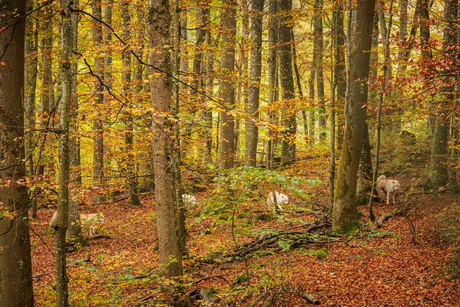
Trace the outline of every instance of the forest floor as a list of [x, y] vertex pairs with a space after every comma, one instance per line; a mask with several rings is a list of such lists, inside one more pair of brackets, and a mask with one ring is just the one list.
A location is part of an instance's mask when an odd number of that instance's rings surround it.
[[[305, 306], [309, 304], [304, 294], [312, 294], [322, 306], [458, 306], [460, 301], [459, 258], [460, 198], [452, 197], [449, 191], [427, 194], [414, 188], [423, 181], [411, 175], [398, 177], [406, 192], [398, 196], [396, 205], [386, 205], [382, 200], [376, 204], [375, 213], [377, 217], [398, 207], [406, 207], [404, 212], [385, 221], [380, 228], [373, 228], [368, 219], [366, 207], [360, 207], [362, 227], [360, 231], [352, 235], [331, 237], [320, 233], [312, 233], [307, 243], [295, 246], [288, 239], [276, 242], [280, 248], [270, 248], [255, 251], [242, 257], [222, 258], [212, 262], [202, 261], [206, 255], [219, 251], [239, 250], [243, 245], [265, 234], [299, 232], [311, 226], [317, 211], [298, 210], [308, 206], [293, 195], [289, 195], [296, 207], [287, 207], [279, 214], [270, 214], [268, 219], [254, 219], [258, 211], [268, 210], [263, 201], [254, 203], [245, 210], [252, 217], [242, 214], [237, 220], [234, 213], [227, 219], [216, 219], [209, 215], [204, 217], [199, 214], [205, 211], [207, 191], [197, 194], [198, 205], [190, 211], [187, 220], [188, 235], [187, 242], [189, 256], [184, 259], [187, 291], [204, 289], [211, 292], [214, 301], [213, 306]], [[106, 221], [101, 227], [101, 233], [111, 237], [89, 240], [90, 245], [68, 255], [69, 287], [71, 306], [158, 306], [159, 290], [156, 218], [153, 193], [142, 197], [143, 207], [130, 206], [121, 194], [102, 205], [92, 205], [88, 199], [80, 208], [81, 213], [104, 213]], [[34, 286], [36, 306], [54, 306], [54, 285], [53, 233], [48, 224], [54, 210], [50, 209], [41, 209], [37, 220], [31, 222]], [[305, 161], [294, 167], [303, 170], [301, 175], [327, 180], [327, 169], [315, 165], [313, 161]], [[327, 204], [327, 187], [323, 184], [308, 188], [313, 203]], [[249, 283], [243, 278], [250, 275]]]

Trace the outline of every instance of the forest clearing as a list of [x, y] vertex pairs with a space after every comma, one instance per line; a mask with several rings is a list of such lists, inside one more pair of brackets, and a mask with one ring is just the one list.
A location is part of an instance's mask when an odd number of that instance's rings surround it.
[[249, 306], [458, 306], [460, 299], [459, 107], [460, 11], [458, 0], [83, 0], [2, 0], [0, 11], [0, 307], [67, 306]]

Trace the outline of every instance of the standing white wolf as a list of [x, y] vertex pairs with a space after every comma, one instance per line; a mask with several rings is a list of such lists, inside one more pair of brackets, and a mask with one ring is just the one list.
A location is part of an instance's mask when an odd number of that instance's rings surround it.
[[[89, 230], [89, 235], [91, 236], [94, 234], [97, 227], [95, 224], [98, 224], [106, 222], [105, 221], [104, 215], [101, 213], [98, 213], [94, 214], [80, 214], [80, 219], [82, 227], [90, 229]], [[50, 226], [52, 226], [56, 223], [57, 219], [57, 211], [55, 211], [49, 223]]]
[[389, 200], [390, 194], [393, 194], [393, 204], [395, 204], [395, 196], [396, 192], [400, 189], [400, 185], [399, 181], [390, 179], [385, 179], [387, 178], [383, 175], [382, 175], [378, 177], [377, 182], [377, 188], [378, 190], [382, 190], [386, 193], [387, 199], [387, 204], [389, 204]]
[[[269, 197], [268, 195], [267, 201], [268, 209], [272, 208], [275, 213], [277, 209], [278, 210], [283, 210], [283, 208], [281, 206], [281, 204], [286, 205], [289, 203], [289, 199], [287, 195], [276, 192], [270, 192]], [[276, 199], [276, 203], [275, 201]]]

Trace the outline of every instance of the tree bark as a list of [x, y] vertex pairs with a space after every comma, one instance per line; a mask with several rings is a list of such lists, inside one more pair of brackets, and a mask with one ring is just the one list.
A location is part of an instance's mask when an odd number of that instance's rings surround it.
[[353, 31], [349, 32], [347, 42], [349, 45], [353, 41], [351, 47], [349, 75], [354, 79], [347, 83], [347, 98], [345, 110], [345, 117], [346, 119], [343, 148], [338, 171], [337, 184], [335, 195], [333, 213], [333, 230], [341, 232], [349, 232], [359, 227], [356, 203], [356, 192], [357, 174], [364, 136], [366, 121], [366, 108], [363, 104], [367, 102], [367, 87], [366, 80], [369, 74], [369, 67], [372, 31], [372, 24], [374, 13], [375, 0], [358, 0], [357, 3]]
[[292, 4], [292, 0], [280, 0], [280, 8], [281, 18], [279, 30], [279, 38], [280, 44], [279, 48], [280, 70], [280, 83], [281, 87], [283, 104], [282, 119], [284, 129], [282, 135], [282, 148], [281, 165], [287, 165], [295, 161], [296, 157], [296, 129], [297, 131], [296, 116], [295, 93], [293, 77], [291, 46], [292, 18], [291, 14]]
[[[445, 66], [442, 73], [445, 77], [444, 81], [446, 85], [442, 88], [443, 97], [443, 101], [440, 106], [436, 120], [434, 135], [432, 145], [429, 172], [427, 184], [433, 187], [440, 187], [448, 183], [448, 147], [449, 125], [449, 121], [443, 117], [447, 112], [446, 104], [451, 104], [454, 100], [452, 80], [456, 78], [456, 72], [449, 66]], [[456, 24], [458, 0], [445, 0], [444, 5], [444, 18], [446, 25], [444, 29], [443, 48], [443, 52], [446, 62], [455, 63], [456, 59], [455, 47], [456, 41]]]
[[235, 92], [234, 83], [232, 79], [234, 71], [235, 62], [235, 58], [236, 14], [236, 0], [223, 0], [223, 9], [221, 15], [221, 22], [223, 31], [221, 46], [221, 60], [220, 67], [223, 74], [220, 84], [220, 97], [222, 102], [229, 110], [221, 112], [221, 129], [220, 152], [220, 169], [229, 169], [234, 166], [235, 146], [235, 122], [234, 115], [231, 113], [235, 106], [235, 99], [234, 94]]
[[[277, 15], [278, 9], [277, 0], [269, 0], [269, 26], [268, 35], [269, 43], [268, 50], [268, 81], [269, 85], [268, 100], [269, 110], [268, 115], [270, 124], [274, 124], [275, 111], [271, 109], [276, 99], [275, 100], [277, 89], [277, 64], [278, 26], [278, 19]], [[269, 137], [267, 147], [267, 168], [272, 170], [273, 166], [274, 146], [274, 141], [276, 136], [276, 132], [270, 125], [269, 131]]]
[[[129, 95], [132, 91], [131, 86], [131, 52], [128, 48], [122, 51], [122, 83], [123, 93], [126, 103], [123, 119], [125, 127], [124, 138], [125, 148], [124, 148], [126, 160], [124, 161], [126, 181], [126, 187], [128, 191], [129, 198], [129, 202], [134, 205], [138, 206], [142, 205], [137, 194], [137, 186], [135, 174], [135, 160], [133, 144], [133, 127], [132, 106], [131, 102], [133, 98]], [[122, 14], [123, 26], [122, 37], [125, 42], [129, 43], [131, 32], [130, 34], [131, 18], [129, 11], [129, 2], [124, 2], [122, 5]]]
[[254, 15], [251, 21], [251, 48], [250, 71], [250, 85], [248, 91], [248, 103], [247, 114], [249, 118], [246, 122], [246, 148], [245, 152], [246, 156], [245, 162], [246, 166], [257, 166], [257, 160], [258, 128], [257, 123], [259, 116], [259, 105], [260, 85], [262, 66], [262, 20], [263, 16], [264, 0], [254, 0], [252, 3], [252, 11]]
[[66, 268], [66, 234], [68, 226], [69, 200], [69, 170], [70, 166], [69, 145], [70, 108], [72, 97], [72, 72], [71, 65], [73, 46], [73, 35], [71, 18], [73, 1], [69, 0], [61, 0], [61, 14], [62, 18], [61, 35], [61, 54], [60, 58], [62, 89], [62, 100], [60, 104], [59, 115], [59, 163], [57, 221], [54, 229], [56, 230], [54, 243], [55, 259], [56, 281], [56, 306], [62, 307], [69, 306], [68, 279]]
[[26, 176], [23, 161], [25, 154], [22, 140], [24, 136], [24, 115], [23, 98], [25, 57], [24, 59], [25, 22], [24, 18], [26, 11], [26, 0], [7, 0], [2, 2], [2, 16], [0, 20], [0, 29], [4, 29], [14, 24], [14, 31], [6, 31], [0, 32], [0, 50], [2, 50], [2, 61], [7, 65], [0, 68], [0, 128], [0, 150], [1, 154], [0, 165], [0, 182], [12, 181], [10, 185], [1, 185], [0, 190], [1, 215], [0, 224], [0, 305], [10, 307], [34, 307], [34, 300], [32, 280], [31, 252], [28, 221], [28, 193], [24, 180]]
[[157, 209], [158, 223], [159, 249], [160, 254], [159, 261], [160, 268], [166, 278], [182, 275], [182, 252], [180, 244], [178, 221], [178, 205], [180, 201], [176, 199], [175, 190], [175, 180], [174, 149], [172, 137], [174, 133], [174, 125], [171, 114], [172, 90], [170, 51], [170, 40], [169, 29], [171, 21], [169, 10], [169, 4], [167, 0], [149, 0], [149, 10], [146, 21], [150, 42], [150, 63], [153, 67], [161, 69], [159, 76], [151, 80], [151, 97], [154, 110], [153, 119], [153, 130], [155, 182], [155, 200]]
[[[71, 65], [71, 84], [72, 100], [70, 105], [71, 111], [70, 110], [69, 143], [70, 169], [70, 186], [72, 190], [69, 197], [69, 222], [66, 236], [77, 240], [80, 245], [84, 245], [85, 243], [83, 236], [81, 234], [81, 226], [79, 222], [78, 203], [76, 197], [77, 194], [82, 182], [81, 173], [80, 145], [78, 135], [77, 137], [78, 127], [77, 123], [78, 117], [78, 81], [77, 77], [78, 67], [78, 62], [74, 60]], [[71, 19], [73, 44], [72, 46], [73, 50], [77, 50], [78, 38], [78, 12], [74, 12], [70, 17]], [[74, 0], [74, 8], [78, 8], [79, 4], [79, 0]]]
[[337, 51], [336, 55], [335, 72], [337, 80], [337, 97], [336, 101], [337, 117], [337, 128], [338, 132], [337, 143], [337, 148], [340, 152], [342, 147], [343, 142], [344, 126], [344, 110], [346, 91], [346, 81], [345, 58], [345, 41], [343, 8], [344, 2], [341, 0], [337, 3], [337, 8], [336, 12], [337, 16], [336, 45]]
[[315, 14], [314, 33], [315, 34], [314, 41], [314, 51], [316, 58], [315, 62], [318, 102], [319, 124], [319, 131], [320, 129], [319, 137], [320, 141], [324, 141], [326, 137], [326, 119], [325, 110], [324, 87], [323, 64], [323, 0], [315, 0], [314, 10]]
[[[94, 85], [95, 96], [94, 107], [97, 111], [96, 117], [93, 122], [93, 183], [95, 188], [98, 189], [94, 199], [96, 203], [99, 203], [105, 201], [105, 194], [103, 190], [104, 166], [104, 140], [103, 115], [100, 111], [104, 102], [103, 85], [96, 78]], [[93, 19], [93, 45], [95, 50], [99, 50], [102, 44], [102, 25], [97, 21]], [[94, 73], [102, 80], [104, 80], [103, 66], [104, 60], [103, 56], [95, 55]], [[101, 4], [101, 0], [92, 0], [92, 15], [102, 21]]]

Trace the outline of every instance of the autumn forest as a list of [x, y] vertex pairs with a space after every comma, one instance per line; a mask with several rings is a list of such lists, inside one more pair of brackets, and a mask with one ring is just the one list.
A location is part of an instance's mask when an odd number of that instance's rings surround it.
[[0, 2], [0, 307], [57, 306], [301, 306], [457, 306], [460, 296], [460, 210], [458, 118], [460, 94], [460, 4], [455, 0], [4, 0]]

